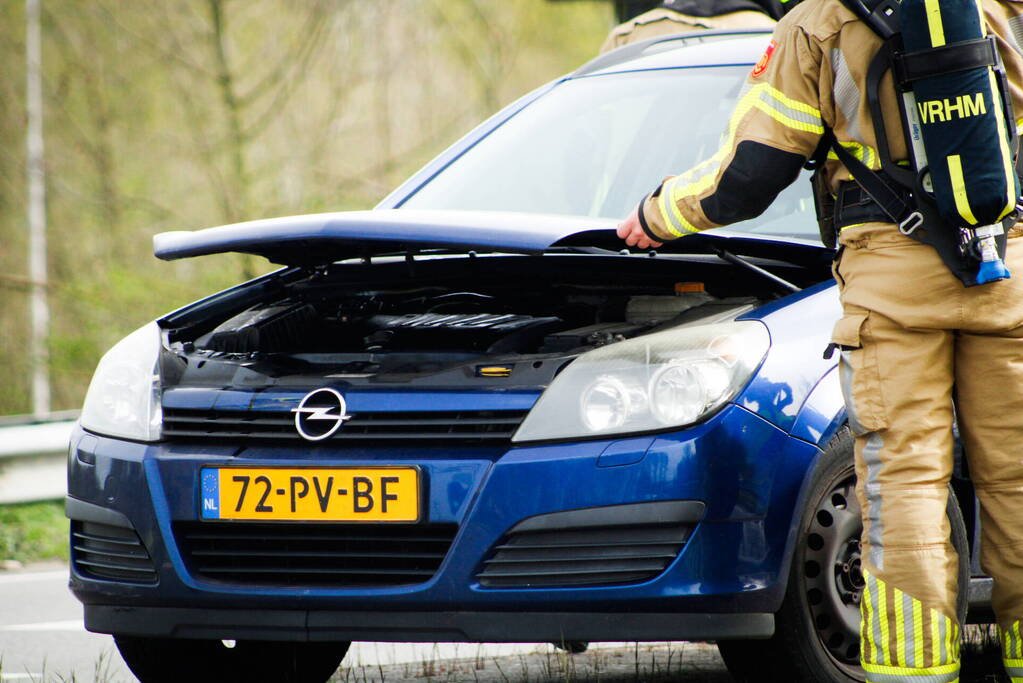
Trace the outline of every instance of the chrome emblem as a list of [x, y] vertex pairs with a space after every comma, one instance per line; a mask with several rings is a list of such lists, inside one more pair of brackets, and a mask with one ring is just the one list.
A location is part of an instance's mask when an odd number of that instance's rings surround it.
[[352, 416], [346, 414], [347, 409], [346, 402], [342, 395], [334, 389], [328, 388], [321, 388], [311, 392], [304, 397], [298, 407], [291, 410], [295, 413], [295, 427], [301, 437], [310, 441], [317, 441], [325, 439], [334, 434]]

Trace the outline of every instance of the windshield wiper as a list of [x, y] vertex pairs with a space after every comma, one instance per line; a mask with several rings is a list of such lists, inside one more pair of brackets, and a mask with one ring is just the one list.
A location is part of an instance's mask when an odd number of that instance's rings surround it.
[[760, 275], [785, 288], [793, 292], [800, 292], [801, 288], [774, 274], [756, 265], [717, 246], [712, 246], [712, 248], [719, 257], [728, 262], [742, 267]]

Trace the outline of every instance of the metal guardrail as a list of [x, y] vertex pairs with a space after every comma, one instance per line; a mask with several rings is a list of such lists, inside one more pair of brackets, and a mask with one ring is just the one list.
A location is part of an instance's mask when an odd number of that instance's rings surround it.
[[0, 417], [0, 504], [18, 503], [62, 499], [66, 494], [66, 460], [71, 430], [78, 416], [78, 410], [50, 414], [42, 418], [30, 416], [14, 416]]

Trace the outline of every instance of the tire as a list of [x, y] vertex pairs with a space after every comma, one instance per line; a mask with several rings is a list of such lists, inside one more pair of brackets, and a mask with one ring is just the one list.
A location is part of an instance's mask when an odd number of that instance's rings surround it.
[[[729, 671], [738, 682], [852, 683], [864, 681], [865, 677], [859, 662], [859, 606], [863, 585], [860, 563], [860, 537], [862, 530], [859, 505], [854, 490], [853, 440], [847, 428], [842, 428], [818, 460], [802, 514], [785, 595], [781, 608], [776, 614], [775, 635], [768, 640], [720, 641], [717, 646]], [[960, 623], [964, 621], [968, 604], [969, 554], [965, 525], [954, 493], [950, 486], [947, 513], [951, 527], [951, 541], [959, 556], [959, 592], [957, 606]]]
[[231, 646], [230, 641], [141, 638], [124, 636], [114, 636], [116, 646], [132, 673], [143, 683], [267, 683], [326, 683], [338, 667], [349, 647], [349, 642], [316, 643], [294, 642], [238, 641]]
[[553, 642], [554, 647], [570, 654], [581, 654], [586, 652], [589, 648], [589, 641], [571, 640]]

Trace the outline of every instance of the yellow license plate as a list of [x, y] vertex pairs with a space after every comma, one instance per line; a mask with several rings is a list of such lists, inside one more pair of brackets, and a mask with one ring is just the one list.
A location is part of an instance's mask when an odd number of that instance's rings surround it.
[[417, 522], [420, 518], [420, 480], [418, 467], [372, 468], [209, 468], [202, 469], [201, 519], [367, 522]]

